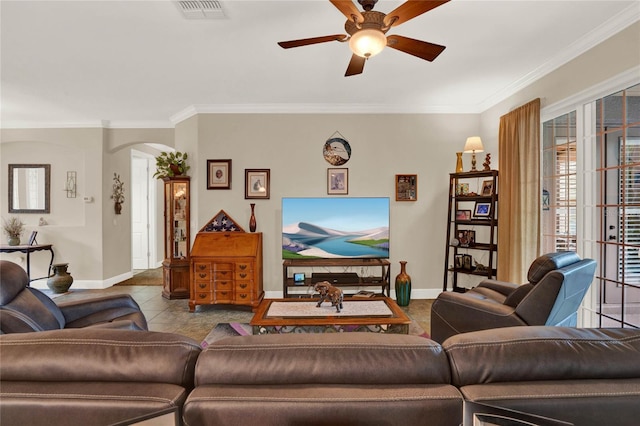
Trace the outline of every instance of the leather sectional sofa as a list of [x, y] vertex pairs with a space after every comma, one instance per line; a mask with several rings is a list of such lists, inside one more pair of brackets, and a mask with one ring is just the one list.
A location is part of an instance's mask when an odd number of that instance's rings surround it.
[[212, 344], [203, 351], [190, 339], [171, 334], [140, 331], [89, 329], [51, 331], [0, 336], [0, 422], [9, 425], [110, 424], [166, 407], [179, 407], [186, 426], [259, 424], [264, 425], [461, 425], [465, 401], [478, 402], [554, 418], [580, 425], [636, 425], [640, 416], [640, 329], [583, 329], [537, 326], [494, 329], [456, 335], [441, 344], [417, 336], [383, 335], [364, 333], [308, 334], [231, 337]]

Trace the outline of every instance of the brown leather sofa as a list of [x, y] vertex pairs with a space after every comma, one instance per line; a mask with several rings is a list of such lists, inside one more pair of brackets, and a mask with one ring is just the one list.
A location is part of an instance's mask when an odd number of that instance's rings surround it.
[[147, 330], [147, 322], [137, 303], [130, 295], [111, 295], [57, 304], [44, 293], [28, 286], [29, 282], [28, 276], [22, 267], [10, 261], [0, 260], [0, 334], [29, 332], [71, 328], [96, 327], [138, 330]]
[[0, 425], [57, 426], [110, 425], [171, 408], [180, 410], [193, 385], [195, 365], [201, 349], [197, 342], [184, 336], [158, 332], [86, 328], [80, 329], [8, 334], [0, 335]]
[[222, 425], [443, 425], [460, 426], [465, 401], [478, 402], [563, 420], [580, 426], [636, 425], [640, 416], [640, 329], [582, 329], [540, 326], [524, 326], [480, 331], [453, 336], [441, 345], [424, 337], [367, 333], [300, 334], [232, 337], [216, 342], [201, 352], [196, 342], [181, 336], [157, 332], [93, 329], [61, 330], [0, 336], [0, 418], [2, 425], [107, 425], [172, 407], [181, 408], [185, 426]]

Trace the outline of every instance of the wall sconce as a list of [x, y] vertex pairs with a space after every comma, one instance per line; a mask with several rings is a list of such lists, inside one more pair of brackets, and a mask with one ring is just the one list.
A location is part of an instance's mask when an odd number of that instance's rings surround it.
[[473, 136], [468, 138], [467, 138], [464, 149], [464, 153], [472, 153], [472, 162], [471, 160], [472, 167], [470, 171], [477, 171], [476, 166], [476, 158], [475, 153], [484, 151], [483, 145], [480, 136]]
[[65, 188], [67, 198], [76, 198], [77, 194], [76, 187], [77, 189], [77, 175], [75, 171], [67, 171], [66, 177]]

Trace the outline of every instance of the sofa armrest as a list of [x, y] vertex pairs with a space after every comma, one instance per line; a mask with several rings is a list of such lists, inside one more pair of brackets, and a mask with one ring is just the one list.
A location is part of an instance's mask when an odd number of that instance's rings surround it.
[[72, 329], [0, 335], [0, 351], [2, 358], [0, 365], [0, 376], [3, 381], [88, 382], [142, 382], [175, 384], [188, 389], [193, 388], [193, 375], [197, 358], [201, 351], [199, 344], [192, 339], [177, 334], [143, 331], [117, 330], [92, 327], [83, 329]]
[[119, 295], [113, 295], [98, 297], [90, 299], [83, 299], [60, 303], [58, 305], [64, 315], [66, 322], [72, 322], [92, 314], [98, 311], [115, 308], [128, 308], [134, 310], [140, 311], [139, 305], [129, 294], [121, 294]]
[[509, 282], [500, 281], [491, 279], [487, 279], [480, 282], [477, 287], [483, 287], [491, 289], [500, 293], [506, 297], [508, 296], [521, 285]]

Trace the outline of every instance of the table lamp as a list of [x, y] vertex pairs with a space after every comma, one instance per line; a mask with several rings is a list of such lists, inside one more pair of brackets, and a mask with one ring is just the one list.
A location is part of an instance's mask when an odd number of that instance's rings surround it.
[[476, 152], [483, 152], [484, 150], [480, 136], [473, 136], [467, 138], [464, 148], [464, 153], [472, 153], [472, 160], [471, 162], [472, 166], [471, 171], [477, 171], [476, 166], [476, 155], [475, 157]]

